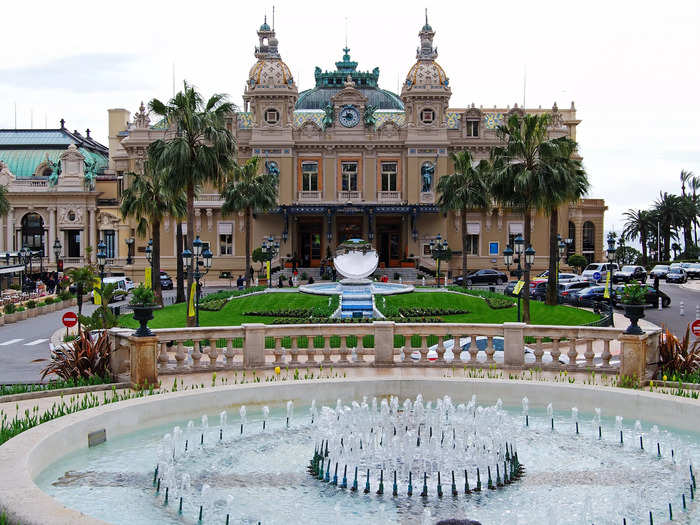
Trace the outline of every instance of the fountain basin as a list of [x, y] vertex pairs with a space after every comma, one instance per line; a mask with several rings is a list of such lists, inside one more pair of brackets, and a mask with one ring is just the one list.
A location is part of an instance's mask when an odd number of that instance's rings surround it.
[[[25, 524], [79, 523], [84, 524], [105, 523], [99, 519], [68, 508], [38, 488], [35, 481], [55, 461], [70, 454], [77, 458], [89, 456], [100, 459], [100, 446], [87, 450], [87, 434], [98, 429], [106, 429], [108, 443], [128, 433], [153, 431], [155, 436], [163, 436], [158, 425], [171, 425], [176, 421], [199, 417], [205, 409], [209, 413], [224, 409], [231, 411], [232, 401], [238, 404], [280, 406], [289, 398], [298, 406], [308, 404], [312, 399], [331, 400], [338, 397], [347, 402], [367, 396], [397, 395], [402, 399], [422, 393], [426, 400], [449, 395], [456, 400], [465, 400], [475, 393], [482, 404], [493, 403], [501, 397], [506, 406], [518, 407], [523, 396], [528, 396], [531, 407], [543, 407], [553, 401], [560, 418], [562, 412], [575, 405], [582, 412], [592, 413], [597, 406], [608, 416], [623, 415], [627, 423], [642, 418], [646, 429], [653, 424], [669, 426], [687, 432], [700, 429], [700, 408], [697, 401], [632, 390], [576, 385], [500, 380], [417, 378], [412, 376], [426, 371], [395, 370], [396, 377], [265, 384], [254, 384], [211, 388], [127, 401], [66, 416], [34, 428], [10, 440], [0, 448], [0, 506], [8, 511], [9, 517]], [[273, 500], [267, 500], [270, 522], [284, 522], [295, 509], [277, 507]], [[531, 487], [526, 491], [503, 503], [507, 508], [534, 496], [538, 487]], [[698, 434], [687, 434], [684, 440], [691, 454], [698, 459]], [[596, 442], [588, 433], [572, 442], [568, 433], [566, 443], [585, 448]], [[617, 505], [617, 493], [613, 484], [601, 488], [613, 498], [605, 504]], [[653, 481], [657, 471], [646, 466], [638, 475]], [[118, 473], [126, 468], [117, 461], [102, 465]], [[112, 507], [115, 514], [129, 506], [129, 501], [121, 501]], [[270, 496], [270, 491], [261, 489], [258, 500]], [[576, 489], [580, 496], [587, 489], [585, 484]], [[419, 523], [419, 515], [415, 519], [406, 523]], [[303, 458], [305, 464], [313, 448]], [[378, 513], [377, 505], [369, 509]], [[521, 519], [520, 523], [536, 523]], [[332, 512], [326, 519], [335, 518]], [[150, 484], [148, 498], [152, 497]], [[570, 498], [561, 498], [564, 504]]]

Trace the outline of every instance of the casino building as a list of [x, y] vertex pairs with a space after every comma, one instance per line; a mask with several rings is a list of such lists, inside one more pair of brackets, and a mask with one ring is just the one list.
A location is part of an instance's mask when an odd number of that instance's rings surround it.
[[[230, 117], [228, 125], [236, 140], [240, 161], [259, 155], [265, 168], [279, 172], [278, 208], [255, 216], [252, 226], [253, 247], [259, 246], [263, 238], [271, 235], [280, 241], [280, 258], [296, 256], [301, 268], [317, 268], [328, 251], [347, 238], [361, 237], [372, 242], [379, 253], [381, 269], [434, 267], [427, 245], [438, 233], [447, 238], [453, 251], [452, 270], [459, 269], [461, 249], [468, 250], [469, 269], [503, 267], [501, 253], [510, 240], [523, 230], [523, 215], [510, 209], [473, 210], [467, 215], [468, 243], [462, 248], [459, 212], [441, 213], [437, 205], [437, 180], [453, 170], [448, 154], [468, 148], [476, 159], [487, 158], [491, 149], [498, 144], [495, 128], [513, 113], [552, 113], [550, 135], [575, 137], [578, 120], [573, 102], [569, 108], [499, 108], [473, 105], [463, 108], [450, 107], [451, 87], [446, 70], [438, 64], [434, 30], [426, 21], [418, 34], [419, 46], [413, 64], [406, 53], [406, 75], [400, 95], [379, 87], [379, 67], [363, 72], [346, 47], [332, 72], [315, 67], [315, 86], [300, 92], [289, 67], [282, 58], [274, 29], [265, 22], [257, 32], [259, 42], [243, 93], [244, 108]], [[105, 172], [128, 184], [128, 173], [140, 172], [149, 142], [175, 132], [151, 121], [142, 104], [133, 119], [127, 109], [109, 109], [109, 165]], [[196, 203], [195, 234], [208, 243], [214, 255], [214, 270], [240, 273], [244, 267], [244, 223], [242, 215], [221, 216], [222, 198], [211, 187], [200, 194]], [[604, 202], [600, 199], [585, 199], [560, 209], [559, 234], [574, 241], [569, 251], [581, 253], [591, 260], [602, 260]], [[537, 253], [536, 268], [547, 266], [548, 240], [547, 218], [540, 215], [533, 220], [532, 240]], [[175, 219], [163, 223], [162, 242], [163, 266], [167, 271], [175, 269]], [[146, 261], [138, 255], [126, 270], [140, 271]], [[127, 247], [121, 242], [115, 267], [123, 265]], [[128, 224], [122, 226], [122, 239], [135, 236]], [[136, 255], [144, 250], [147, 240], [136, 238]]]

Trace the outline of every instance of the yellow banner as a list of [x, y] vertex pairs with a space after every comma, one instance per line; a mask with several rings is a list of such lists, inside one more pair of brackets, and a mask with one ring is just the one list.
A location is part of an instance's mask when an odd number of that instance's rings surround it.
[[606, 280], [604, 294], [604, 298], [609, 299], [610, 297], [610, 285], [611, 285], [610, 281], [611, 271], [608, 271], [606, 276]]
[[195, 308], [196, 286], [197, 286], [196, 282], [193, 282], [192, 285], [190, 292], [189, 301], [188, 313], [188, 317], [194, 317], [195, 315]]
[[268, 287], [270, 284], [270, 280], [271, 262], [269, 261], [267, 261], [266, 269], [267, 271], [267, 275]]
[[100, 291], [101, 293], [101, 283], [100, 279], [96, 279], [95, 281], [93, 293], [93, 301], [95, 305], [100, 305], [102, 304], [101, 295], [97, 292]]
[[146, 267], [145, 270], [145, 274], [144, 285], [149, 288], [152, 288], [151, 269], [150, 267]]
[[522, 289], [525, 283], [525, 281], [523, 280], [519, 280], [516, 284], [514, 288], [513, 293], [514, 295], [518, 295]]

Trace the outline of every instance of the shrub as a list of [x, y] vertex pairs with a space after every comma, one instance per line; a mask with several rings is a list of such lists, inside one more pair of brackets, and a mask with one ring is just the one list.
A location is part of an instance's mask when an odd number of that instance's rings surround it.
[[633, 280], [631, 283], [624, 286], [621, 301], [623, 304], [634, 305], [644, 305], [646, 301], [646, 287]]
[[490, 308], [494, 309], [498, 309], [511, 308], [514, 304], [512, 300], [506, 298], [502, 298], [486, 297], [485, 301]]
[[578, 270], [579, 274], [588, 264], [587, 259], [582, 255], [577, 254], [573, 254], [567, 258], [567, 263], [568, 265]]
[[218, 299], [210, 300], [204, 302], [200, 301], [200, 310], [205, 311], [220, 311], [227, 303], [229, 299], [223, 298]]
[[17, 312], [21, 312], [25, 311], [25, 307], [20, 305], [21, 306], [17, 306], [16, 309]]
[[27, 308], [29, 309], [33, 309], [36, 308], [37, 304], [35, 300], [30, 300], [25, 303]]
[[71, 299], [72, 296], [70, 292], [67, 288], [65, 288], [59, 292], [58, 297], [63, 301]]
[[132, 293], [132, 297], [129, 304], [133, 306], [151, 306], [156, 304], [155, 295], [153, 291], [142, 283], [133, 289]]
[[10, 303], [4, 306], [4, 313], [7, 314], [12, 314], [16, 312], [17, 308], [15, 304], [14, 303]]
[[77, 380], [81, 378], [89, 378], [94, 376], [105, 377], [111, 374], [110, 364], [111, 350], [107, 334], [103, 332], [95, 342], [87, 331], [82, 331], [78, 338], [73, 342], [57, 347], [52, 353], [50, 362], [42, 371], [42, 380], [48, 375], [53, 374], [64, 380]]
[[692, 374], [700, 371], [700, 339], [690, 343], [690, 325], [688, 325], [684, 336], [681, 341], [665, 327], [659, 339], [659, 349], [660, 363], [663, 370], [668, 374]]

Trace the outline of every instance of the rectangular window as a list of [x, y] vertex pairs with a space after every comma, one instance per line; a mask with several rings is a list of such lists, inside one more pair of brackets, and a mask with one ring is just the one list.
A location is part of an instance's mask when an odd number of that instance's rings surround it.
[[381, 162], [381, 191], [397, 191], [397, 162]]
[[466, 243], [465, 248], [468, 255], [479, 255], [479, 234], [468, 234], [466, 239]]
[[342, 191], [358, 191], [358, 162], [341, 162], [341, 187]]
[[479, 121], [475, 120], [471, 121], [472, 120], [468, 121], [467, 122], [467, 136], [470, 137], [478, 137], [479, 135]]
[[105, 249], [107, 259], [113, 259], [115, 256], [115, 230], [103, 230], [103, 239], [106, 247]]
[[302, 191], [318, 191], [318, 162], [302, 162]]
[[220, 255], [232, 255], [233, 251], [233, 243], [231, 234], [220, 234], [219, 239]]

